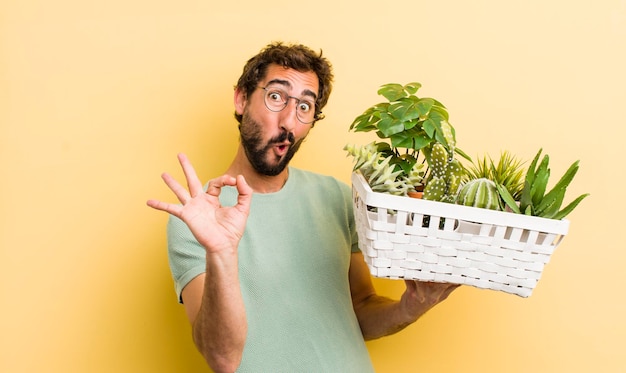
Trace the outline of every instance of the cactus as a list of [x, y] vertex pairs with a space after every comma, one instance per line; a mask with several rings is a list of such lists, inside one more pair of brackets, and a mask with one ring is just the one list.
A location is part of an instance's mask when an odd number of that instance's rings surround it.
[[453, 152], [446, 149], [441, 143], [435, 142], [424, 152], [430, 169], [430, 173], [424, 191], [423, 199], [452, 203], [454, 203], [464, 171], [458, 160], [453, 158]]
[[478, 178], [470, 181], [463, 185], [459, 191], [456, 201], [457, 204], [495, 210], [502, 210], [502, 206], [500, 197], [497, 186], [493, 181], [486, 178]]

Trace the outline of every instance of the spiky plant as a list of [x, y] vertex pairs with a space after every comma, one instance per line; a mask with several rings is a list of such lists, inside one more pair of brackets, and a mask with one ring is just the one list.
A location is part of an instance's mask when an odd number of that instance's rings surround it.
[[521, 197], [524, 184], [524, 162], [508, 151], [506, 150], [501, 152], [500, 157], [496, 162], [492, 157], [485, 155], [466, 167], [466, 171], [467, 178], [463, 181], [467, 182], [471, 180], [484, 178], [492, 181], [497, 185], [501, 185], [505, 187], [514, 200], [519, 201]]

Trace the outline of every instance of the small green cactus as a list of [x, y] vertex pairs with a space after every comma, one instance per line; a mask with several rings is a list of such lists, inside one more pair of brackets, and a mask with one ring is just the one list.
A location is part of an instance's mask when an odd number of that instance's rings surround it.
[[497, 186], [493, 181], [486, 178], [479, 178], [471, 180], [463, 185], [459, 191], [456, 200], [457, 204], [495, 210], [502, 210], [502, 205]]

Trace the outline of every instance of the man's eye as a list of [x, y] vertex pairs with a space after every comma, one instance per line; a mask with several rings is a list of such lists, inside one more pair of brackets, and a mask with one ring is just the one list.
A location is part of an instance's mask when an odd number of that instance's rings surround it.
[[299, 110], [300, 111], [304, 113], [308, 112], [311, 110], [312, 106], [309, 102], [304, 101], [300, 101], [298, 108]]
[[272, 91], [268, 93], [268, 98], [273, 101], [281, 103], [285, 102], [284, 101], [283, 96], [280, 92], [276, 91]]

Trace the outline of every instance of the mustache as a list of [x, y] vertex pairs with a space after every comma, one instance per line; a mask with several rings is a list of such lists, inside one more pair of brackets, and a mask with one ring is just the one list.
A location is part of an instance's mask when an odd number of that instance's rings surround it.
[[282, 143], [286, 141], [284, 140], [289, 140], [290, 144], [294, 144], [295, 140], [295, 136], [290, 132], [282, 132], [280, 135], [270, 140], [270, 143]]

